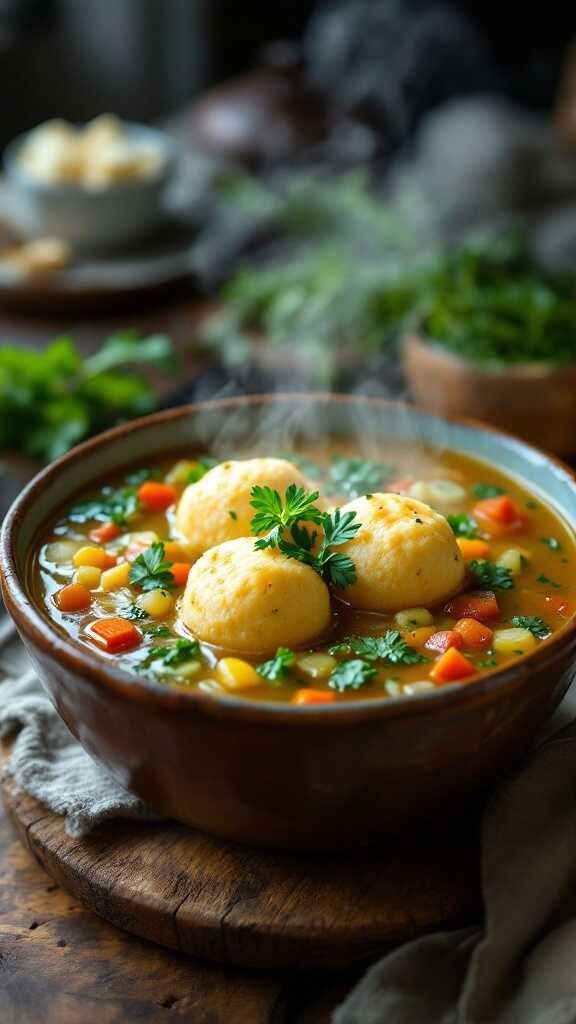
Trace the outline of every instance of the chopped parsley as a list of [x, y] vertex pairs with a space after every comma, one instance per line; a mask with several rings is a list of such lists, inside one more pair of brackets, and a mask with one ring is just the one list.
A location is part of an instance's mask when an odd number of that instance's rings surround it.
[[408, 665], [425, 663], [429, 660], [408, 644], [398, 630], [389, 630], [381, 636], [353, 636], [347, 637], [339, 643], [331, 647], [329, 653], [333, 655], [340, 655], [350, 653], [370, 661], [379, 660], [384, 660], [394, 664], [404, 664]]
[[542, 618], [538, 616], [514, 616], [511, 620], [512, 626], [524, 628], [530, 631], [535, 638], [544, 639], [551, 634], [551, 630]]
[[133, 602], [127, 610], [123, 612], [123, 617], [133, 621], [144, 622], [150, 618], [149, 614], [143, 609]]
[[496, 485], [479, 482], [474, 484], [471, 489], [473, 496], [479, 499], [485, 499], [499, 496], [506, 493], [503, 487]]
[[174, 579], [170, 570], [172, 563], [165, 561], [165, 550], [164, 545], [161, 541], [157, 541], [136, 557], [130, 569], [128, 578], [130, 583], [138, 587], [144, 592], [157, 589], [170, 590], [174, 588]]
[[231, 509], [227, 511], [229, 516], [233, 521], [237, 521], [238, 517], [237, 513], [233, 510]]
[[493, 655], [489, 655], [489, 656], [476, 660], [476, 666], [483, 668], [495, 667], [497, 664], [497, 660]]
[[542, 537], [540, 539], [541, 543], [548, 547], [552, 551], [556, 552], [561, 550], [562, 546], [558, 539], [554, 537]]
[[282, 682], [286, 679], [289, 669], [294, 665], [296, 657], [295, 653], [290, 648], [279, 647], [276, 652], [275, 657], [257, 666], [256, 671], [271, 683], [278, 684]]
[[475, 578], [475, 581], [483, 587], [490, 590], [495, 589], [505, 590], [514, 589], [515, 585], [511, 570], [484, 559], [472, 560], [469, 564], [469, 569]]
[[458, 537], [463, 537], [469, 539], [477, 538], [478, 533], [478, 528], [477, 524], [473, 518], [466, 514], [449, 514], [446, 518], [454, 533]]
[[537, 577], [536, 582], [542, 583], [557, 589], [561, 589], [561, 584], [557, 583], [546, 576], [541, 574]]
[[165, 625], [161, 623], [151, 623], [142, 625], [141, 628], [147, 637], [161, 638], [167, 638], [172, 636], [170, 629]]
[[170, 643], [157, 646], [151, 648], [146, 659], [148, 662], [153, 661], [161, 663], [162, 667], [173, 669], [178, 667], [185, 663], [198, 658], [200, 655], [200, 648], [198, 640], [188, 640], [184, 638], [179, 638]]
[[360, 457], [346, 457], [334, 455], [330, 469], [330, 476], [333, 486], [332, 491], [345, 495], [350, 498], [356, 498], [381, 489], [393, 475], [395, 471], [393, 466]]
[[85, 523], [92, 521], [110, 521], [119, 526], [124, 526], [135, 514], [139, 508], [139, 502], [135, 487], [127, 487], [119, 489], [104, 488], [99, 496], [76, 503], [70, 508], [69, 517], [73, 522]]
[[367, 661], [358, 659], [348, 661], [342, 662], [334, 668], [330, 676], [328, 684], [330, 688], [339, 692], [344, 692], [348, 690], [357, 690], [375, 677], [377, 669]]
[[153, 470], [146, 468], [142, 468], [129, 474], [126, 478], [126, 483], [133, 487], [137, 487], [151, 479], [158, 479], [160, 475], [158, 470]]

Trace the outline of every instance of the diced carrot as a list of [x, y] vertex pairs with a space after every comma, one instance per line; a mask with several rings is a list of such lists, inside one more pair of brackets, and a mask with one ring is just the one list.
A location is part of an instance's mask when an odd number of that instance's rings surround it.
[[175, 585], [178, 587], [182, 587], [186, 585], [188, 575], [192, 566], [189, 562], [173, 563], [170, 568], [170, 571], [173, 577]]
[[492, 643], [493, 631], [487, 626], [473, 618], [461, 618], [454, 626], [454, 632], [459, 636], [464, 647], [473, 650], [484, 650], [489, 649]]
[[109, 653], [115, 653], [135, 647], [141, 641], [141, 633], [132, 622], [120, 617], [98, 619], [89, 626], [87, 631], [92, 638]]
[[473, 514], [481, 526], [493, 536], [504, 536], [524, 530], [529, 524], [529, 519], [513, 500], [507, 495], [484, 499], [474, 505]]
[[558, 596], [546, 596], [546, 601], [550, 609], [556, 614], [564, 618], [570, 618], [574, 611], [573, 606], [563, 598]]
[[156, 511], [163, 511], [175, 503], [177, 498], [177, 494], [175, 488], [167, 484], [150, 481], [146, 481], [138, 488], [138, 498], [141, 503]]
[[477, 591], [458, 595], [447, 602], [443, 609], [445, 613], [457, 619], [466, 618], [472, 618], [483, 622], [497, 620], [500, 616], [500, 611], [495, 594], [491, 591]]
[[444, 630], [433, 633], [426, 642], [424, 646], [428, 650], [443, 653], [451, 647], [460, 648], [463, 644], [463, 640], [459, 633], [454, 630]]
[[114, 522], [107, 522], [98, 527], [93, 529], [90, 533], [89, 536], [92, 541], [99, 544], [103, 544], [113, 540], [119, 537], [122, 531]]
[[335, 699], [335, 695], [328, 691], [304, 688], [297, 690], [292, 699], [293, 704], [303, 705], [322, 704], [332, 703]]
[[478, 559], [490, 559], [491, 553], [491, 548], [486, 542], [478, 539], [458, 538], [457, 543], [460, 549], [462, 555], [466, 561]]
[[398, 479], [389, 484], [386, 489], [390, 492], [402, 494], [407, 492], [416, 479], [412, 476], [406, 476]]
[[472, 663], [467, 659], [454, 647], [450, 647], [438, 660], [431, 670], [430, 675], [435, 682], [442, 683], [447, 683], [460, 680], [476, 674], [476, 669]]
[[89, 590], [81, 584], [72, 583], [63, 587], [54, 596], [55, 603], [61, 612], [69, 613], [83, 611], [89, 608], [91, 603], [91, 595]]

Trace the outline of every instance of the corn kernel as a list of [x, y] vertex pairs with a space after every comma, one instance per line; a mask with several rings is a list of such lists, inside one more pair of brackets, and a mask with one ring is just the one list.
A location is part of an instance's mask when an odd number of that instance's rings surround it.
[[108, 564], [110, 556], [103, 548], [95, 546], [82, 546], [75, 554], [72, 560], [74, 565], [78, 567], [85, 566], [90, 566], [102, 569]]
[[263, 679], [249, 663], [241, 659], [230, 657], [221, 659], [218, 663], [216, 670], [219, 680], [226, 690], [232, 691], [246, 689], [263, 685]]
[[[529, 555], [530, 554], [519, 548], [509, 548], [501, 554], [497, 561], [498, 566], [509, 570], [514, 575], [519, 575], [522, 571], [525, 562], [530, 560]], [[528, 559], [526, 556], [528, 553]]]
[[75, 572], [73, 578], [74, 583], [80, 584], [89, 590], [93, 590], [97, 589], [100, 583], [101, 575], [101, 570], [94, 566], [85, 565], [78, 568]]
[[160, 589], [155, 589], [141, 595], [137, 600], [138, 606], [154, 618], [162, 618], [170, 612], [173, 606], [174, 600], [171, 594], [164, 590]]
[[524, 654], [532, 650], [536, 645], [537, 641], [533, 635], [529, 630], [518, 627], [513, 627], [506, 629], [498, 630], [494, 632], [493, 641], [493, 648], [496, 653], [509, 655], [518, 654]]
[[296, 664], [298, 671], [312, 679], [316, 680], [328, 678], [337, 663], [337, 659], [330, 655], [319, 652], [302, 656], [297, 659]]
[[434, 620], [432, 614], [426, 609], [422, 607], [420, 607], [406, 609], [395, 614], [395, 622], [403, 629], [413, 629], [419, 627], [432, 625]]
[[106, 593], [129, 585], [129, 581], [128, 577], [131, 568], [129, 562], [123, 562], [101, 573], [101, 584], [102, 588]]

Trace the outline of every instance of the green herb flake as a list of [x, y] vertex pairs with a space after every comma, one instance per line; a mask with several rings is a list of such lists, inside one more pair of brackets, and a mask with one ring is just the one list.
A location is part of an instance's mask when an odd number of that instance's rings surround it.
[[474, 497], [481, 500], [499, 496], [505, 494], [505, 489], [498, 485], [479, 482], [472, 486], [471, 491]]
[[229, 516], [233, 521], [238, 521], [238, 516], [236, 512], [231, 509], [227, 511]]
[[128, 487], [116, 489], [104, 488], [99, 496], [76, 503], [70, 508], [68, 516], [72, 522], [85, 523], [93, 521], [109, 522], [110, 521], [119, 526], [125, 526], [139, 510], [140, 505], [135, 488]]
[[294, 651], [283, 647], [279, 647], [276, 652], [275, 657], [257, 666], [256, 671], [269, 682], [277, 685], [286, 680], [290, 668], [294, 665], [296, 658]]
[[335, 656], [352, 653], [364, 659], [372, 661], [381, 660], [394, 664], [403, 664], [410, 665], [426, 663], [429, 659], [421, 654], [406, 642], [398, 630], [389, 630], [381, 636], [349, 636], [330, 648], [329, 653]]
[[454, 533], [458, 537], [463, 537], [468, 539], [472, 539], [478, 537], [478, 528], [477, 524], [473, 518], [466, 514], [449, 514], [446, 518]]
[[484, 588], [491, 590], [495, 589], [504, 590], [514, 589], [515, 585], [511, 570], [484, 559], [472, 560], [469, 564], [469, 570], [475, 578], [475, 581]]
[[149, 614], [143, 609], [136, 604], [132, 603], [126, 611], [123, 611], [123, 616], [131, 621], [144, 622], [150, 618]]
[[524, 628], [530, 631], [537, 639], [544, 639], [550, 635], [552, 631], [541, 617], [537, 616], [514, 616], [511, 620], [511, 624], [516, 627]]
[[550, 551], [556, 552], [560, 551], [563, 547], [556, 537], [542, 537], [540, 539], [541, 543], [548, 547]]
[[556, 589], [560, 589], [562, 584], [557, 583], [546, 576], [541, 574], [536, 578], [536, 582], [538, 582], [552, 587]]
[[170, 569], [172, 563], [165, 561], [165, 550], [163, 542], [157, 541], [135, 558], [130, 569], [128, 578], [130, 583], [138, 587], [144, 592], [156, 589], [169, 590], [174, 589], [174, 580]]
[[351, 690], [357, 690], [373, 679], [376, 674], [376, 668], [367, 661], [357, 659], [342, 662], [334, 668], [330, 676], [328, 685], [332, 689], [342, 693]]
[[200, 656], [200, 646], [198, 640], [189, 640], [182, 638], [178, 638], [172, 642], [151, 648], [146, 659], [147, 662], [159, 662], [164, 668], [174, 669], [181, 665], [190, 661], [196, 659]]

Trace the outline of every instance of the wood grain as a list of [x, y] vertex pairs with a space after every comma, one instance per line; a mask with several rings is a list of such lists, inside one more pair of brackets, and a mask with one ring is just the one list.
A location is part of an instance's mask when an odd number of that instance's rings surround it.
[[168, 947], [228, 964], [254, 968], [312, 970], [343, 968], [371, 960], [382, 951], [426, 931], [466, 920], [473, 915], [478, 896], [474, 834], [468, 827], [433, 839], [420, 837], [397, 846], [346, 858], [307, 857], [255, 850], [217, 840], [176, 823], [111, 822], [80, 842], [67, 836], [62, 820], [26, 795], [18, 793], [10, 781], [3, 782], [4, 801], [20, 835], [47, 873], [91, 910], [121, 928]]

